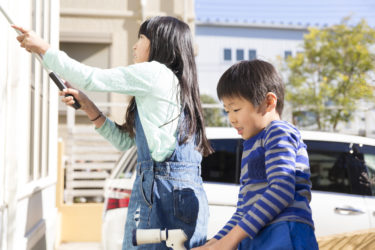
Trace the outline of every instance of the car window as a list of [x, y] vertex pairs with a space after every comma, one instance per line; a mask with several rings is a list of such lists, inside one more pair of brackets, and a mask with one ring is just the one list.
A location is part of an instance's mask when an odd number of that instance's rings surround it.
[[308, 152], [310, 164], [312, 189], [315, 190], [341, 193], [365, 195], [371, 195], [370, 177], [367, 171], [365, 159], [364, 148], [362, 145], [347, 143], [335, 142], [313, 141], [305, 140]]
[[117, 173], [115, 173], [115, 178], [121, 179], [124, 178], [131, 178], [134, 172], [136, 165], [137, 158], [137, 154], [136, 147], [133, 147], [123, 153], [116, 165], [115, 169], [119, 169]]
[[207, 157], [204, 157], [202, 161], [202, 177], [204, 181], [215, 182], [228, 183], [232, 183], [239, 184], [240, 170], [240, 166], [242, 150], [242, 139], [210, 139], [211, 146], [214, 148], [215, 152]]

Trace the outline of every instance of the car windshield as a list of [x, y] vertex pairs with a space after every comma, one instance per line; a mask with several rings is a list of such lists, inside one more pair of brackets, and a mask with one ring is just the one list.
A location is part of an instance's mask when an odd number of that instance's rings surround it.
[[115, 169], [118, 171], [112, 174], [116, 175], [115, 176], [115, 178], [122, 179], [126, 179], [131, 178], [136, 167], [137, 155], [136, 147], [133, 147], [123, 153], [118, 161], [115, 165]]

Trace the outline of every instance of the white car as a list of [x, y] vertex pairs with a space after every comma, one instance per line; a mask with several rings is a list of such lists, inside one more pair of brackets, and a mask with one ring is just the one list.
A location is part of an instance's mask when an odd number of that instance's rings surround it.
[[[311, 204], [316, 235], [322, 236], [371, 228], [375, 228], [375, 199], [371, 196], [375, 194], [375, 139], [331, 133], [302, 131], [302, 137], [308, 148], [311, 169], [312, 193], [312, 199]], [[242, 148], [242, 140], [234, 128], [206, 128], [207, 136], [215, 150], [214, 154], [204, 158], [202, 162], [202, 176], [209, 203], [210, 215], [208, 230], [208, 239], [213, 237], [231, 217], [235, 210], [239, 188], [240, 167]], [[103, 216], [102, 237], [103, 250], [116, 250], [121, 248], [128, 204], [132, 186], [135, 179], [136, 149], [132, 148], [121, 156], [105, 186], [105, 211]]]

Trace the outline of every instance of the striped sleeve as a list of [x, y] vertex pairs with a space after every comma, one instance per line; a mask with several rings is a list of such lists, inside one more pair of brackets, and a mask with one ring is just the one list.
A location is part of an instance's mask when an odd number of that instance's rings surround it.
[[231, 231], [233, 227], [235, 227], [242, 218], [243, 217], [243, 213], [240, 208], [242, 203], [242, 194], [240, 193], [238, 197], [237, 206], [237, 208], [235, 212], [232, 216], [231, 218], [225, 225], [214, 237], [215, 239], [219, 240]]
[[288, 128], [284, 128], [280, 126], [270, 126], [264, 135], [265, 163], [265, 169], [268, 186], [258, 200], [251, 206], [249, 208], [238, 225], [252, 238], [266, 225], [270, 222], [286, 208], [290, 204], [294, 201], [295, 185], [295, 174], [296, 156], [298, 140], [293, 135], [293, 131], [288, 131]]

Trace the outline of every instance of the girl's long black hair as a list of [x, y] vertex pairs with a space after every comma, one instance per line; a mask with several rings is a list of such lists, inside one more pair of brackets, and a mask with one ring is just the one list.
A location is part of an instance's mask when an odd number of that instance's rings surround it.
[[[197, 146], [197, 150], [206, 156], [213, 152], [213, 151], [206, 137], [204, 126], [204, 121], [200, 98], [199, 88], [197, 80], [197, 75], [191, 32], [187, 24], [173, 17], [166, 16], [164, 17], [154, 17], [143, 22], [140, 28], [138, 36], [142, 34], [146, 36], [150, 41], [150, 52], [148, 61], [157, 61], [165, 65], [172, 70], [179, 80], [180, 96], [184, 118], [180, 124], [179, 131], [179, 145], [184, 144], [194, 136], [195, 142]], [[126, 112], [125, 123], [119, 127], [133, 137], [135, 136], [135, 99], [134, 96], [131, 100]]]

